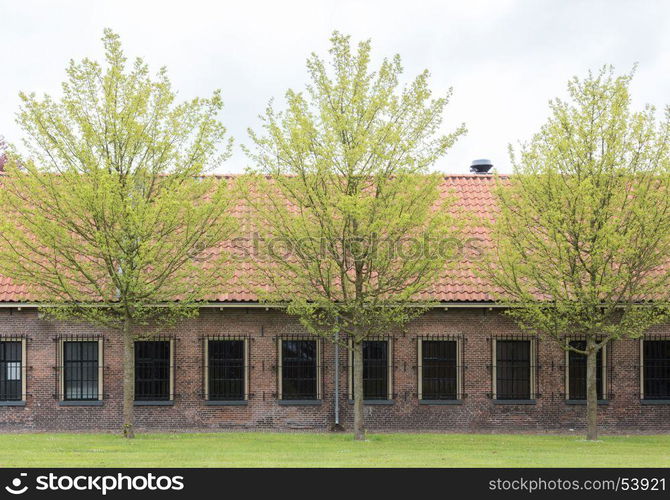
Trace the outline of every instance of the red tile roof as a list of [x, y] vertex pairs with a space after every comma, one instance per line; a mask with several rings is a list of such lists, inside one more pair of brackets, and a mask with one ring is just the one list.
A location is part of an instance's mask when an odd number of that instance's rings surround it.
[[[447, 269], [436, 283], [422, 294], [422, 298], [430, 301], [449, 302], [493, 302], [492, 291], [492, 286], [476, 274], [477, 255], [468, 251], [468, 247], [475, 248], [482, 250], [490, 246], [491, 242], [488, 231], [479, 225], [469, 229], [464, 243], [465, 247], [461, 258], [456, 265]], [[446, 175], [442, 194], [456, 196], [455, 208], [462, 209], [482, 220], [492, 221], [497, 210], [493, 189], [496, 183], [495, 177], [488, 175], [472, 174], [468, 175]]]
[[[492, 301], [491, 286], [475, 274], [474, 267], [477, 261], [466, 250], [456, 266], [446, 270], [438, 281], [421, 295], [426, 300], [448, 303], [460, 302], [471, 303]], [[470, 174], [468, 175], [446, 175], [442, 187], [443, 196], [455, 196], [455, 209], [464, 209], [480, 218], [490, 220], [495, 216], [496, 208], [494, 196], [492, 190], [496, 182], [494, 176]], [[235, 270], [233, 277], [221, 285], [221, 290], [214, 299], [214, 302], [229, 303], [247, 303], [258, 302], [258, 298], [253, 289], [257, 287], [251, 285], [254, 273], [252, 264], [236, 261], [233, 266]], [[30, 300], [25, 286], [14, 283], [8, 278], [0, 276], [0, 302], [24, 303]], [[489, 245], [490, 241], [486, 230], [482, 226], [469, 229], [468, 235], [470, 239], [466, 245], [481, 248]], [[232, 250], [232, 243], [224, 243], [222, 249]], [[244, 208], [240, 206], [237, 210], [238, 215], [242, 215]]]

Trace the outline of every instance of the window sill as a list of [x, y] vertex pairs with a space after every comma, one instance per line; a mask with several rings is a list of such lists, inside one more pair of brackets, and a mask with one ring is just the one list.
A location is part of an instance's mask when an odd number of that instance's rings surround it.
[[[390, 400], [386, 399], [388, 400], [364, 400], [363, 403], [365, 405], [392, 405], [396, 402], [394, 400]], [[353, 405], [354, 404], [354, 400], [349, 399], [348, 403]]]
[[24, 401], [0, 401], [0, 406], [12, 406], [21, 407], [26, 406], [26, 402]]
[[157, 401], [134, 401], [134, 406], [172, 406], [174, 405], [174, 401], [170, 400], [159, 400]]
[[494, 399], [492, 404], [499, 405], [536, 405], [536, 399], [532, 399], [512, 400]]
[[419, 404], [422, 405], [436, 405], [434, 406], [441, 405], [461, 405], [465, 402], [463, 400], [455, 399], [453, 400], [419, 400]]
[[670, 405], [670, 399], [643, 399], [639, 402], [643, 405]]
[[[585, 405], [587, 404], [586, 400], [565, 400], [566, 405]], [[606, 400], [598, 400], [597, 404], [600, 405], [608, 405], [610, 401]]]
[[84, 407], [89, 406], [103, 406], [104, 402], [101, 400], [97, 400], [95, 401], [60, 401], [59, 406], [69, 407], [76, 406], [80, 406]]
[[207, 400], [203, 403], [207, 406], [244, 406], [248, 405], [248, 400]]
[[322, 400], [278, 400], [278, 404], [284, 406], [317, 406], [322, 404]]

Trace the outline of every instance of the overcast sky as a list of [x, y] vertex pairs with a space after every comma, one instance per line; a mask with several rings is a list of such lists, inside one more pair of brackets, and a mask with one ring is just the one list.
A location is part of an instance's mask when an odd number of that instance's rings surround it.
[[440, 171], [465, 174], [473, 158], [491, 158], [500, 172], [510, 171], [507, 145], [527, 138], [546, 120], [549, 98], [565, 95], [565, 82], [571, 77], [610, 63], [620, 72], [628, 72], [636, 61], [640, 65], [633, 85], [634, 104], [652, 103], [660, 109], [670, 102], [670, 1], [484, 0], [433, 1], [429, 0], [334, 1], [260, 0], [213, 1], [81, 0], [64, 1], [0, 0], [0, 41], [2, 64], [0, 75], [0, 134], [16, 143], [21, 134], [14, 122], [19, 90], [57, 94], [67, 61], [88, 56], [102, 60], [100, 37], [105, 26], [120, 33], [127, 56], [143, 56], [154, 70], [166, 65], [174, 85], [182, 97], [207, 96], [220, 87], [226, 106], [220, 118], [237, 141], [235, 153], [223, 171], [240, 173], [248, 163], [238, 144], [248, 142], [246, 128], [258, 126], [258, 116], [271, 97], [281, 98], [287, 88], [302, 89], [307, 81], [305, 61], [311, 51], [327, 55], [329, 33], [336, 29], [358, 40], [371, 37], [376, 59], [400, 53], [408, 80], [426, 67], [432, 72], [432, 89], [438, 94], [453, 86], [454, 95], [445, 115], [446, 131], [464, 121], [469, 131], [437, 166]]

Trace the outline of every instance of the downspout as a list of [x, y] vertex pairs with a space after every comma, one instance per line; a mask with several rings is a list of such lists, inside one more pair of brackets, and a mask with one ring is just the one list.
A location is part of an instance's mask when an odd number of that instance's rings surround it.
[[334, 398], [334, 419], [335, 421], [333, 430], [341, 430], [340, 421], [340, 411], [339, 404], [340, 397], [339, 393], [340, 373], [339, 339], [339, 329], [336, 329], [334, 334], [335, 350], [335, 363]]

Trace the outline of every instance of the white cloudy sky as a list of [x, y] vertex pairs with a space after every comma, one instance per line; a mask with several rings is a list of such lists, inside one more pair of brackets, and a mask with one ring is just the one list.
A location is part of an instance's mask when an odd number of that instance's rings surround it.
[[[14, 120], [20, 90], [57, 94], [67, 61], [88, 56], [101, 59], [100, 37], [105, 26], [120, 33], [128, 56], [142, 55], [155, 69], [165, 64], [177, 89], [184, 98], [208, 94], [220, 87], [226, 106], [221, 118], [239, 144], [247, 142], [246, 128], [258, 124], [257, 117], [271, 96], [280, 98], [287, 88], [301, 89], [306, 83], [305, 58], [313, 51], [326, 55], [329, 34], [336, 28], [358, 40], [371, 37], [376, 57], [401, 54], [408, 79], [427, 67], [432, 73], [432, 87], [436, 93], [453, 86], [454, 95], [446, 116], [446, 128], [464, 122], [470, 131], [436, 168], [449, 173], [465, 173], [472, 158], [490, 157], [501, 172], [509, 171], [507, 145], [529, 137], [547, 117], [547, 100], [564, 94], [567, 78], [610, 63], [623, 73], [639, 62], [639, 69], [633, 85], [635, 104], [651, 103], [661, 108], [670, 102], [670, 2], [661, 0], [490, 0], [343, 0], [238, 0], [234, 1], [62, 0], [0, 0], [0, 41], [2, 64], [0, 72], [0, 133], [14, 143], [21, 137]], [[224, 170], [238, 173], [248, 164], [246, 158], [238, 148]]]

